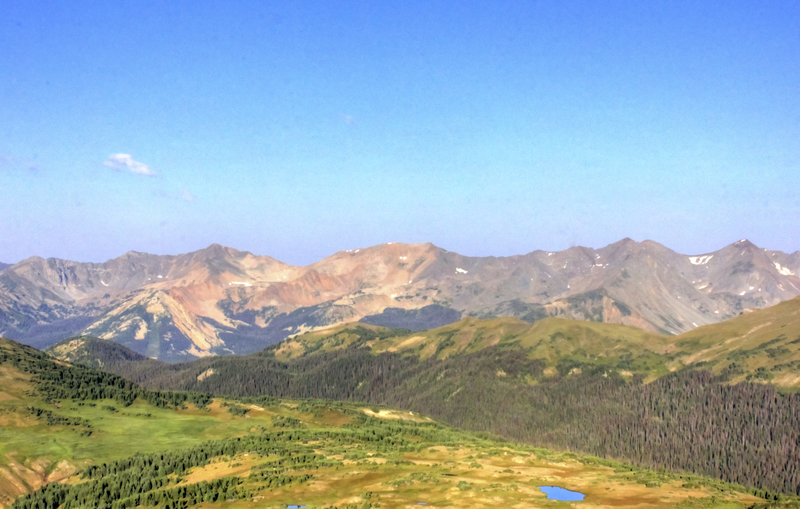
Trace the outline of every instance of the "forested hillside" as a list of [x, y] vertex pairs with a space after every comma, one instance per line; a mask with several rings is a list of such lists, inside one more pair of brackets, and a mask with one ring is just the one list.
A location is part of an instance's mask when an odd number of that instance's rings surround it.
[[547, 499], [540, 487], [553, 485], [580, 492], [588, 505], [628, 508], [743, 509], [749, 507], [796, 507], [798, 498], [692, 475], [653, 471], [618, 462], [518, 445], [487, 434], [473, 434], [439, 423], [415, 413], [387, 408], [321, 400], [286, 401], [270, 397], [213, 400], [204, 394], [148, 391], [120, 377], [88, 368], [60, 364], [33, 349], [0, 338], [0, 505], [21, 509], [157, 507], [161, 508], [220, 507], [231, 509], [297, 506], [333, 509], [395, 509], [422, 504], [434, 507], [560, 507], [562, 503]]
[[280, 345], [251, 356], [211, 358], [184, 364], [169, 365], [152, 361], [117, 364], [116, 371], [154, 390], [176, 389], [234, 396], [266, 396], [297, 398], [322, 398], [384, 404], [412, 410], [473, 431], [485, 431], [539, 446], [571, 450], [630, 461], [649, 468], [692, 472], [771, 491], [785, 493], [800, 493], [800, 395], [779, 393], [773, 386], [749, 383], [729, 384], [730, 377], [737, 374], [732, 368], [714, 376], [707, 371], [687, 369], [671, 373], [645, 385], [643, 374], [625, 378], [619, 374], [636, 365], [636, 359], [623, 356], [606, 365], [566, 357], [551, 367], [546, 359], [528, 359], [513, 342], [489, 346], [474, 352], [440, 358], [435, 354], [426, 358], [389, 351], [374, 354], [374, 343], [393, 340], [398, 331], [376, 328], [356, 327], [341, 331], [326, 341], [346, 343], [346, 348], [325, 349], [326, 342], [285, 362], [276, 358]]

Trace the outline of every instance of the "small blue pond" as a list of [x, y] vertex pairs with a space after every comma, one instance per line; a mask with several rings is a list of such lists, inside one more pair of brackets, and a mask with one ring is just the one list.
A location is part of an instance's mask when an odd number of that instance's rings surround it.
[[549, 486], [538, 486], [546, 495], [548, 499], [559, 501], [582, 501], [585, 495], [581, 493], [564, 489], [559, 487]]

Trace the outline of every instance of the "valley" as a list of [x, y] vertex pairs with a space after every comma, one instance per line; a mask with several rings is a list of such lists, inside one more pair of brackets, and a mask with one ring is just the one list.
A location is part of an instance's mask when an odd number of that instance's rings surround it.
[[[260, 290], [275, 291], [273, 283], [257, 287], [239, 274], [220, 301], [219, 282], [231, 278], [232, 265], [211, 264], [205, 253], [169, 263], [185, 269], [180, 283], [147, 283], [144, 290], [124, 287], [143, 283], [132, 278], [99, 301], [84, 297], [82, 308], [98, 310], [103, 299], [116, 303], [80, 335], [53, 342], [66, 331], [48, 332], [46, 353], [10, 340], [0, 340], [0, 491], [3, 505], [17, 507], [156, 506], [173, 507], [284, 507], [295, 502], [312, 507], [405, 507], [423, 502], [433, 507], [483, 507], [500, 504], [522, 507], [559, 507], [538, 487], [555, 485], [584, 494], [583, 507], [792, 507], [800, 504], [800, 393], [800, 297], [791, 297], [767, 307], [747, 308], [679, 334], [654, 327], [638, 327], [617, 318], [640, 316], [604, 289], [590, 289], [568, 307], [507, 301], [491, 312], [457, 296], [416, 307], [412, 299], [392, 299], [410, 306], [358, 306], [376, 297], [364, 288], [333, 300], [351, 267], [339, 259], [337, 283], [317, 278], [314, 282], [330, 289], [317, 306], [247, 309]], [[214, 251], [257, 270], [297, 278], [300, 270], [217, 246]], [[227, 316], [240, 335], [225, 336], [214, 312]], [[392, 278], [374, 265], [381, 248], [369, 258], [375, 282]], [[206, 300], [187, 290], [202, 279]], [[199, 258], [209, 271], [201, 277], [192, 269]], [[188, 326], [197, 333], [194, 341], [181, 343]], [[706, 254], [688, 262], [699, 267], [713, 258]], [[574, 312], [591, 300], [591, 316]], [[84, 320], [64, 307], [64, 320]], [[110, 324], [103, 334], [92, 335], [99, 323]], [[480, 300], [487, 294], [473, 285], [472, 294]], [[643, 246], [624, 242], [625, 253]], [[466, 277], [475, 266], [453, 274]], [[32, 285], [19, 295], [36, 294]], [[744, 258], [750, 246], [737, 247]], [[386, 287], [373, 282], [373, 293]]]
[[[800, 439], [800, 399], [793, 384], [779, 385], [795, 371], [800, 333], [800, 298], [767, 309], [744, 314], [726, 322], [703, 327], [685, 337], [659, 335], [629, 326], [548, 318], [531, 324], [512, 318], [468, 319], [436, 329], [415, 332], [364, 324], [341, 325], [325, 331], [307, 332], [253, 355], [206, 358], [187, 363], [169, 364], [139, 356], [111, 342], [84, 337], [66, 341], [50, 349], [58, 358], [120, 374], [152, 390], [180, 390], [238, 397], [318, 398], [383, 405], [410, 410], [473, 432], [488, 432], [520, 443], [629, 461], [641, 467], [704, 475], [734, 483], [795, 494], [800, 482], [794, 459]], [[716, 360], [702, 360], [713, 341]]]
[[[538, 486], [556, 485], [585, 494], [581, 507], [626, 507], [743, 508], [765, 503], [766, 493], [694, 475], [650, 471], [614, 461], [515, 444], [486, 434], [470, 434], [408, 411], [321, 400], [286, 400], [269, 397], [246, 399], [209, 398], [198, 393], [154, 393], [87, 368], [58, 364], [32, 349], [7, 340], [0, 340], [1, 396], [0, 505], [7, 507], [134, 507], [140, 505], [164, 507], [285, 507], [290, 504], [332, 508], [368, 507], [400, 508], [422, 503], [431, 507], [562, 507], [564, 503], [548, 500]], [[783, 496], [782, 506], [794, 498]]]

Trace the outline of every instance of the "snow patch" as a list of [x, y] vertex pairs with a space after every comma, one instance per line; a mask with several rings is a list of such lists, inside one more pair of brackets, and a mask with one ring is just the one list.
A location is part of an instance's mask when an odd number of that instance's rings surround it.
[[109, 286], [109, 285], [105, 283], [105, 282], [101, 280], [100, 283], [107, 287]]
[[353, 252], [356, 253], [357, 253], [361, 250], [359, 249], [357, 249]]
[[746, 291], [742, 291], [740, 294], [740, 296], [741, 296], [745, 295]]
[[162, 275], [158, 275], [157, 278], [163, 278], [163, 276]]
[[456, 268], [456, 273], [468, 274], [468, 271], [461, 268]]
[[698, 288], [698, 290], [700, 290], [704, 289], [708, 287], [708, 285], [705, 285]]
[[407, 256], [402, 256], [398, 258], [401, 260], [406, 260], [407, 258]]
[[705, 255], [703, 256], [693, 256], [689, 257], [690, 262], [694, 265], [704, 265], [708, 263], [713, 257], [715, 255]]
[[229, 283], [229, 287], [231, 285], [242, 285], [248, 287], [252, 286], [252, 284], [245, 282], [238, 282], [234, 281]]
[[774, 263], [775, 266], [778, 271], [781, 275], [790, 276], [794, 276], [796, 272], [793, 272], [787, 268], [786, 267], [782, 267], [779, 263]]
[[549, 251], [548, 256], [552, 256], [555, 254], [551, 252], [550, 253]]
[[693, 327], [697, 327], [699, 326], [695, 323], [693, 322], [691, 323], [695, 326]]

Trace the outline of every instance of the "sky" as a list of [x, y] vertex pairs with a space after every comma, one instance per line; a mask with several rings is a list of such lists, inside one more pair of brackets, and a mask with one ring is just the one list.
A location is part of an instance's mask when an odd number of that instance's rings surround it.
[[598, 248], [621, 239], [654, 240], [685, 254], [703, 254], [746, 237], [761, 247], [789, 252], [800, 250], [800, 3], [796, 1], [502, 1], [227, 1], [3, 1], [0, 10], [0, 262], [12, 263], [33, 255], [99, 263], [129, 251], [179, 255], [217, 243], [303, 266], [339, 251], [390, 242], [428, 242], [468, 256], [502, 256], [581, 245]]

